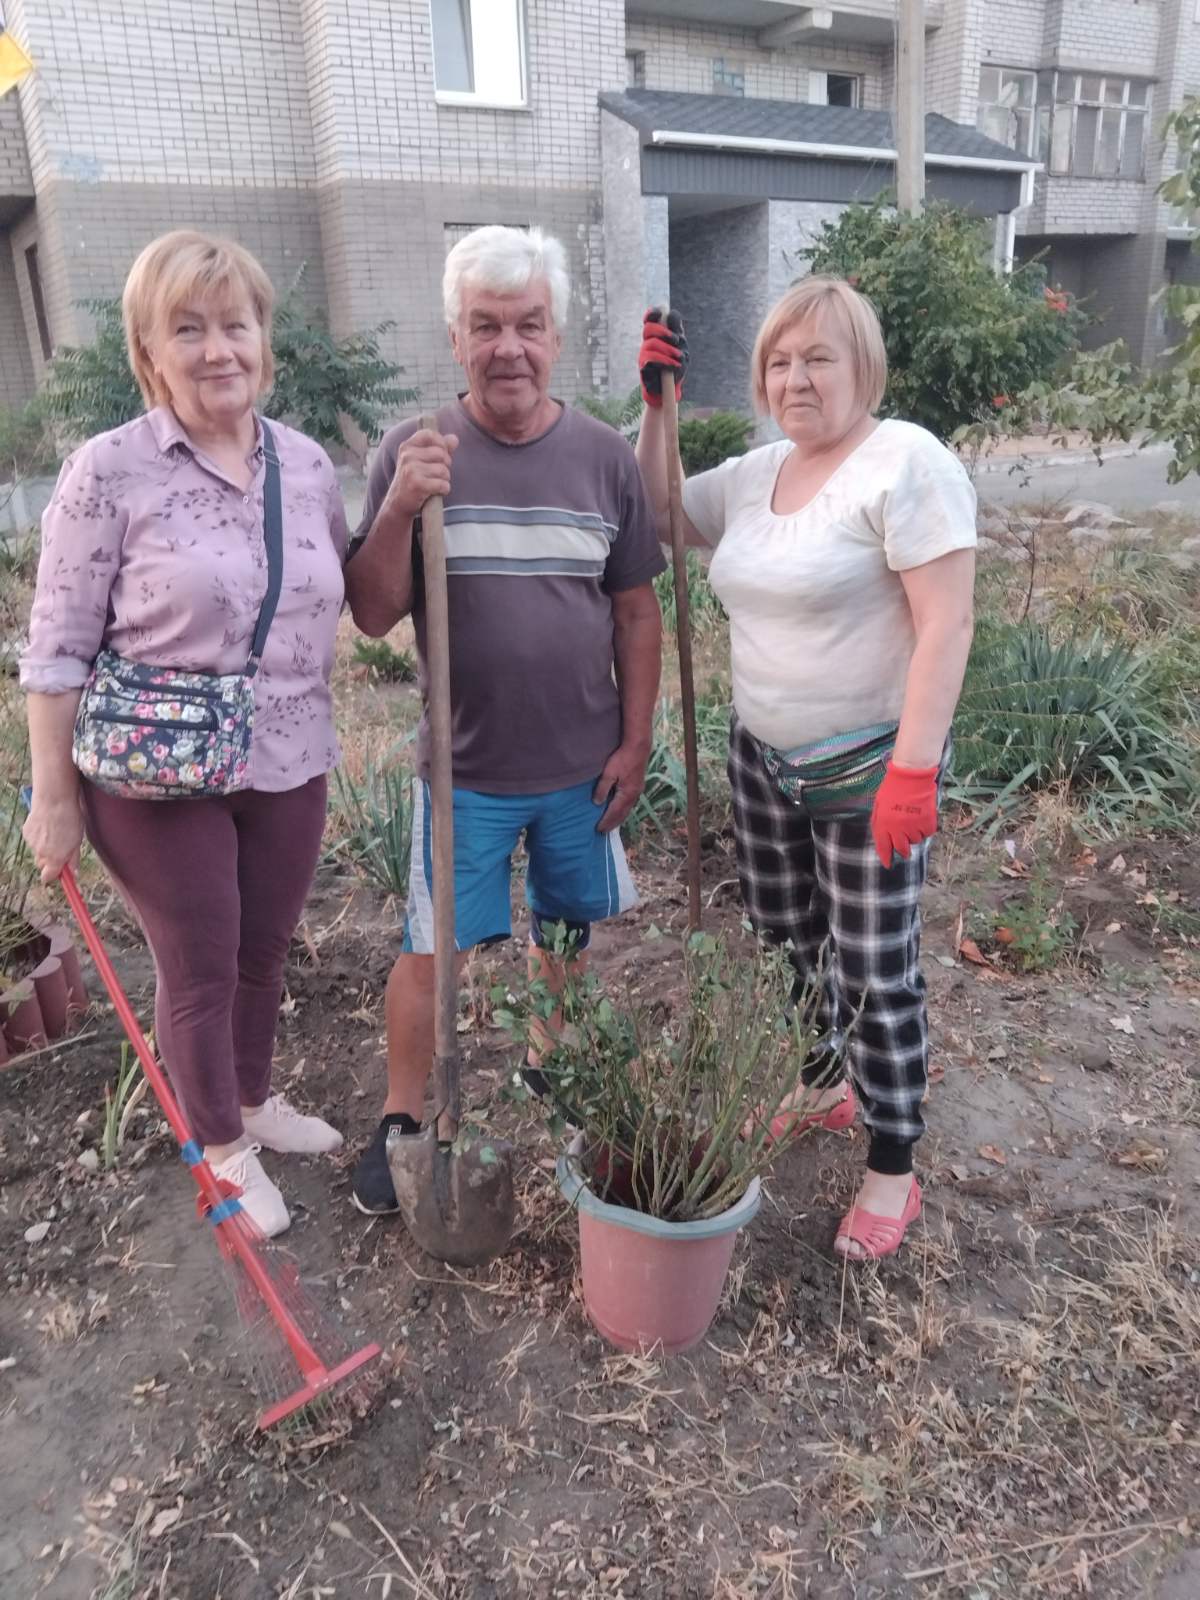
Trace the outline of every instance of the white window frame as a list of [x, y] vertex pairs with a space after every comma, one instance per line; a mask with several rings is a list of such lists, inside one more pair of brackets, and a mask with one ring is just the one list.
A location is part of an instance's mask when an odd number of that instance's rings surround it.
[[[1007, 145], [1025, 157], [1032, 157], [1037, 147], [1039, 135], [1038, 76], [1036, 70], [1011, 67], [988, 61], [981, 64], [980, 72], [991, 70], [1011, 80], [1027, 80], [1030, 88], [1030, 96], [1027, 107], [1028, 115], [1028, 130], [1024, 149], [1020, 141], [1015, 142], [1005, 139], [998, 141]], [[976, 126], [980, 131], [986, 133], [980, 114], [985, 108], [1006, 109], [1003, 101], [984, 97], [981, 89], [977, 101]]]
[[[442, 105], [480, 109], [529, 110], [529, 83], [526, 14], [525, 0], [513, 0], [517, 33], [516, 44], [518, 69], [520, 78], [519, 98], [514, 99], [486, 96], [475, 90], [470, 91], [441, 89], [436, 86], [436, 52], [434, 56], [435, 103]], [[473, 58], [476, 53], [474, 35], [475, 4], [481, 0], [470, 0], [473, 40]], [[431, 45], [433, 24], [433, 6], [437, 0], [430, 0]]]
[[[1051, 69], [1038, 75], [1038, 147], [1049, 177], [1068, 177], [1113, 182], [1139, 182], [1144, 180], [1147, 138], [1151, 125], [1153, 83], [1147, 79], [1116, 74], [1092, 73]], [[1098, 156], [1104, 116], [1120, 115], [1115, 172], [1076, 171], [1080, 111], [1098, 113], [1093, 147], [1094, 163]], [[1136, 172], [1123, 172], [1127, 132], [1133, 118], [1140, 119], [1141, 143]], [[1083, 95], [1083, 80], [1096, 78], [1099, 86], [1096, 96]], [[1120, 99], [1108, 99], [1108, 85], [1121, 85]], [[1141, 103], [1135, 103], [1132, 98], [1134, 90], [1144, 91]], [[1060, 99], [1060, 88], [1067, 86], [1071, 97]], [[1065, 164], [1059, 153], [1065, 148]]]
[[833, 68], [820, 69], [810, 68], [808, 72], [808, 103], [828, 106], [828, 80], [830, 76], [849, 78], [855, 82], [855, 91], [852, 109], [862, 109], [864, 94], [864, 75]]

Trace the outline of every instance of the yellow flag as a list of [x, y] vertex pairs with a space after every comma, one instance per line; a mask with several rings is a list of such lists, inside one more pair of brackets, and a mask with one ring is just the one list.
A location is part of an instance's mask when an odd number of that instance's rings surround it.
[[0, 97], [2, 97], [23, 80], [33, 69], [33, 62], [8, 31], [0, 31]]

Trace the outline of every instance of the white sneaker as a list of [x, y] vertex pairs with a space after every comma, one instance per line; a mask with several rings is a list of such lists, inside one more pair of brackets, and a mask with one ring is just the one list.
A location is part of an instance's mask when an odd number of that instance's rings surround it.
[[277, 1152], [314, 1154], [331, 1152], [341, 1147], [344, 1137], [321, 1118], [302, 1114], [280, 1094], [274, 1094], [257, 1110], [242, 1110], [243, 1126], [246, 1134], [263, 1147]]
[[251, 1143], [212, 1168], [216, 1178], [234, 1185], [240, 1190], [241, 1206], [266, 1237], [282, 1233], [290, 1226], [290, 1216], [280, 1191], [267, 1175], [258, 1158], [259, 1144]]

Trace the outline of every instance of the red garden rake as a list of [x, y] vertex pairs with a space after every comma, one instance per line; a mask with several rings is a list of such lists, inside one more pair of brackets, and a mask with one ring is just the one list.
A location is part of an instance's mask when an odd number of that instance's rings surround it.
[[242, 1208], [236, 1187], [217, 1179], [190, 1132], [164, 1074], [148, 1044], [84, 902], [69, 865], [62, 870], [61, 884], [95, 965], [199, 1190], [198, 1212], [213, 1225], [221, 1254], [233, 1274], [236, 1300], [254, 1372], [254, 1384], [265, 1407], [257, 1421], [263, 1431], [286, 1422], [311, 1445], [335, 1438], [345, 1430], [337, 1425], [366, 1410], [379, 1381], [377, 1369], [366, 1370], [382, 1353], [374, 1342], [355, 1350], [331, 1316], [316, 1306], [300, 1282], [297, 1265], [275, 1248]]

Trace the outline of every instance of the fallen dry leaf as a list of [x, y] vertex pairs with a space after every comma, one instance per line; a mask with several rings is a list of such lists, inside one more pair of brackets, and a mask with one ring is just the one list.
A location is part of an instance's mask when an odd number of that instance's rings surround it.
[[1128, 1014], [1110, 1018], [1110, 1026], [1113, 1030], [1132, 1036], [1135, 1031], [1131, 1016]]
[[1023, 879], [1029, 877], [1029, 869], [1026, 864], [1015, 859], [1001, 865], [1000, 870], [1001, 874], [1007, 877], [1017, 879]]
[[1121, 930], [1122, 924], [1118, 921], [1112, 921], [1105, 926], [1104, 932], [1107, 934], [1115, 934]]
[[1074, 858], [1072, 865], [1081, 869], [1095, 868], [1097, 862], [1096, 852], [1090, 848], [1086, 848]]
[[950, 1165], [948, 1169], [950, 1173], [955, 1180], [961, 1182], [969, 1181], [970, 1176], [970, 1172], [964, 1165], [955, 1163]]
[[1167, 1165], [1168, 1153], [1166, 1148], [1154, 1145], [1144, 1140], [1138, 1140], [1128, 1148], [1117, 1153], [1115, 1160], [1118, 1165], [1146, 1171], [1160, 1171]]
[[994, 1144], [986, 1144], [979, 1147], [978, 1152], [979, 1156], [995, 1164], [1003, 1166], [1007, 1164], [1007, 1157], [1004, 1151]]
[[1117, 854], [1109, 864], [1108, 868], [1108, 872], [1115, 875], [1122, 875], [1126, 870], [1126, 860], [1122, 854]]
[[961, 958], [973, 964], [986, 967], [992, 965], [991, 961], [983, 954], [974, 940], [966, 936], [960, 942], [958, 952]]
[[940, 1063], [934, 1063], [929, 1067], [928, 1074], [928, 1081], [931, 1083], [941, 1082], [945, 1076], [945, 1066]]
[[1006, 926], [996, 927], [994, 936], [997, 943], [1004, 946], [1008, 946], [1013, 944], [1015, 940], [1015, 935], [1012, 929]]
[[182, 1503], [158, 1512], [151, 1523], [148, 1531], [150, 1539], [157, 1539], [177, 1523], [182, 1516]]

